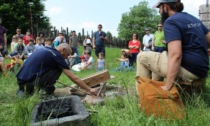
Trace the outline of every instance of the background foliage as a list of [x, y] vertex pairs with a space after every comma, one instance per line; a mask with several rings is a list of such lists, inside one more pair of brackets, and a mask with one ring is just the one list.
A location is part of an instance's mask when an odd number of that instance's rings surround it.
[[[16, 28], [21, 28], [22, 30], [23, 35], [27, 29], [31, 29], [31, 15], [32, 13], [32, 20], [34, 32], [39, 28], [48, 29], [50, 28], [49, 18], [48, 17], [44, 15], [45, 7], [43, 2], [46, 0], [1, 0], [0, 3], [0, 15], [2, 18], [2, 25], [6, 28], [8, 29], [7, 34], [9, 38], [16, 32]], [[29, 2], [32, 2], [33, 4], [31, 7], [31, 12], [30, 14], [30, 7]]]
[[137, 33], [138, 34], [140, 39], [142, 38], [145, 33], [145, 28], [148, 27], [150, 28], [152, 33], [155, 31], [156, 31], [158, 23], [160, 22], [160, 17], [161, 16], [157, 15], [157, 11], [153, 9], [148, 6], [148, 2], [144, 1], [142, 2], [141, 2], [137, 5], [130, 8], [130, 12], [125, 12], [127, 13], [122, 14], [122, 17], [120, 23], [118, 27], [118, 34], [119, 38], [125, 38], [126, 40], [130, 40], [133, 33]]

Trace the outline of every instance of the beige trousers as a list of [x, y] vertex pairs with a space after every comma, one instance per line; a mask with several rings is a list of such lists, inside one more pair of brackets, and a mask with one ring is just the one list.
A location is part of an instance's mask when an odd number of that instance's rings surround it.
[[[159, 80], [161, 77], [165, 78], [167, 74], [167, 67], [168, 61], [167, 52], [165, 51], [161, 53], [155, 52], [151, 52], [151, 51], [149, 52], [142, 52], [138, 54], [137, 59], [137, 69], [136, 76], [151, 78], [154, 80]], [[184, 84], [190, 84], [193, 82], [191, 81], [197, 80], [200, 78], [191, 73], [182, 67], [181, 66], [177, 75], [177, 79], [180, 80], [180, 79], [186, 83]]]

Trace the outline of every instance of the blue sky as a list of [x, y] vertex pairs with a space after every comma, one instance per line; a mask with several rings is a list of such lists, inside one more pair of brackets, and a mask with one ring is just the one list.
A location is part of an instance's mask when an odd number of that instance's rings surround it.
[[[51, 18], [50, 19], [51, 24], [57, 28], [60, 29], [61, 25], [64, 28], [68, 27], [71, 30], [76, 30], [77, 33], [80, 32], [83, 27], [85, 30], [85, 35], [87, 31], [88, 31], [90, 35], [91, 30], [96, 31], [97, 27], [98, 23], [103, 25], [103, 29], [105, 32], [110, 31], [115, 37], [118, 34], [117, 29], [118, 25], [120, 22], [122, 14], [126, 12], [129, 12], [130, 8], [137, 4], [142, 0], [106, 0], [102, 1], [96, 0], [87, 0], [89, 1], [83, 0], [46, 0], [48, 1], [44, 2], [45, 6], [45, 15], [46, 15]], [[184, 11], [185, 11], [197, 17], [198, 17], [198, 14], [199, 6], [206, 3], [206, 0], [182, 0], [183, 4], [184, 2], [185, 7]], [[149, 6], [151, 7], [156, 4], [158, 0], [148, 0]]]

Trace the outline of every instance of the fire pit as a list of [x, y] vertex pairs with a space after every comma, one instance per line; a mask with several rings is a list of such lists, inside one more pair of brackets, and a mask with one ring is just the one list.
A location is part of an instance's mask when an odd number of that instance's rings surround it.
[[43, 125], [54, 126], [58, 125], [61, 126], [74, 126], [76, 125], [81, 126], [85, 126], [89, 124], [88, 118], [89, 114], [88, 113], [85, 109], [79, 97], [77, 96], [69, 96], [67, 97], [63, 97], [42, 102], [38, 105], [36, 105], [33, 111], [32, 116], [31, 122], [31, 126], [38, 126]]

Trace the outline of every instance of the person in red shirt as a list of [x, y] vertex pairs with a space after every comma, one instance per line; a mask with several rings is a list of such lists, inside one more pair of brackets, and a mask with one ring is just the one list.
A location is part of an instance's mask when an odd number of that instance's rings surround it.
[[28, 46], [29, 40], [34, 40], [33, 36], [30, 34], [30, 31], [27, 31], [25, 36], [23, 37], [23, 41], [26, 47], [27, 44]]
[[130, 50], [131, 57], [129, 63], [130, 61], [130, 66], [133, 66], [133, 63], [136, 62], [136, 58], [139, 52], [141, 45], [140, 41], [138, 40], [138, 36], [135, 32], [132, 36], [132, 40], [129, 42], [128, 47]]

